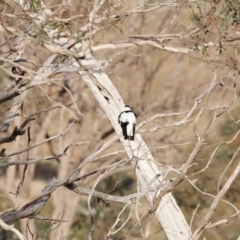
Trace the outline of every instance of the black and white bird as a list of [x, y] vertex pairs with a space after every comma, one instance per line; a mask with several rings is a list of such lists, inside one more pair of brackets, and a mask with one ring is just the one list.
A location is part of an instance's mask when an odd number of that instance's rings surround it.
[[118, 121], [121, 126], [124, 138], [126, 140], [128, 139], [133, 141], [134, 139], [135, 130], [136, 120], [137, 116], [136, 115], [127, 104], [124, 109], [125, 110], [121, 112], [118, 118]]

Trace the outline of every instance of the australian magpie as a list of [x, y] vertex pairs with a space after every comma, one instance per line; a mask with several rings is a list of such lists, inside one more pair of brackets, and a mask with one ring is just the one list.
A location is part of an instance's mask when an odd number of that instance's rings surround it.
[[118, 121], [122, 128], [123, 135], [125, 140], [127, 140], [128, 139], [133, 141], [134, 139], [135, 129], [136, 119], [136, 115], [127, 104], [124, 109], [125, 110], [121, 112], [118, 118]]

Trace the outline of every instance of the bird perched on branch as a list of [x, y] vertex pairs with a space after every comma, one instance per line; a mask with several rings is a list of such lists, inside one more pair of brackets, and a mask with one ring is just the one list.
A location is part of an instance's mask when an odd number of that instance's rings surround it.
[[136, 115], [127, 104], [124, 109], [125, 110], [121, 112], [118, 118], [118, 121], [121, 126], [124, 138], [126, 140], [128, 139], [133, 141], [134, 139], [135, 130], [136, 120]]

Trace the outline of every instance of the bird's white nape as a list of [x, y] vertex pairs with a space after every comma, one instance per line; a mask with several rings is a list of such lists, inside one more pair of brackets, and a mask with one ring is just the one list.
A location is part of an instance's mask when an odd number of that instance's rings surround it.
[[125, 106], [124, 111], [132, 111], [130, 107], [129, 106]]

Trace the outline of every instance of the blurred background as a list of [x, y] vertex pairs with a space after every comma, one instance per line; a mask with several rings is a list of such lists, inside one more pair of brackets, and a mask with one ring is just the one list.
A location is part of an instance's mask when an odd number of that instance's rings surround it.
[[[91, 11], [94, 7], [94, 1], [53, 1], [45, 2], [44, 6], [52, 11], [53, 15], [47, 15], [45, 24], [59, 33], [65, 33], [68, 37], [86, 44], [96, 59], [108, 64], [106, 72], [126, 104], [131, 106], [138, 116], [138, 125], [145, 121], [145, 125], [136, 131], [141, 134], [159, 166], [166, 171], [171, 168], [177, 170], [165, 175], [165, 179], [177, 176], [177, 171], [188, 158], [197, 142], [195, 125], [200, 135], [211, 125], [201, 149], [187, 173], [186, 180], [174, 189], [173, 194], [192, 230], [196, 229], [201, 219], [207, 212], [215, 196], [239, 163], [239, 156], [233, 157], [239, 146], [239, 138], [237, 134], [239, 127], [239, 119], [238, 50], [239, 2], [235, 1], [228, 2], [222, 1], [104, 1], [94, 18], [105, 16], [90, 30], [79, 32], [88, 22]], [[22, 206], [40, 195], [42, 189], [54, 178], [66, 180], [81, 162], [96, 151], [116, 134], [114, 130], [88, 87], [76, 72], [62, 72], [58, 74], [52, 74], [42, 82], [24, 92], [24, 99], [18, 115], [6, 132], [0, 133], [2, 137], [11, 134], [15, 126], [20, 126], [27, 116], [39, 112], [26, 128], [26, 133], [10, 143], [1, 144], [6, 154], [17, 153], [9, 157], [1, 156], [1, 164], [10, 161], [49, 156], [55, 156], [62, 153], [67, 146], [80, 141], [82, 145], [69, 148], [66, 155], [49, 161], [42, 160], [28, 166], [23, 184], [16, 198], [15, 194], [23, 176], [24, 166], [12, 166], [6, 169], [1, 169], [1, 179], [0, 183], [1, 197], [0, 207], [2, 211], [16, 204]], [[51, 40], [46, 34], [45, 25], [37, 25], [37, 20], [32, 20], [27, 13], [6, 1], [0, 4], [2, 14], [0, 18], [2, 26], [11, 26], [17, 32], [6, 31], [0, 35], [0, 52], [3, 58], [0, 71], [1, 93], [6, 93], [15, 83], [11, 75], [12, 61], [18, 59], [28, 59], [17, 64], [28, 70], [27, 77], [34, 77], [52, 53], [43, 45]], [[49, 218], [69, 220], [63, 223], [26, 219], [13, 224], [23, 231], [29, 231], [31, 239], [87, 239], [92, 226], [87, 204], [87, 196], [80, 196], [64, 188], [57, 188], [40, 214]], [[91, 189], [98, 178], [102, 177], [95, 189], [111, 195], [124, 196], [137, 192], [137, 181], [132, 165], [130, 163], [111, 171], [90, 176], [80, 181], [79, 186]], [[116, 228], [128, 220], [121, 230], [112, 236], [112, 239], [141, 239], [141, 231], [149, 231], [149, 239], [165, 239], [164, 232], [155, 219], [140, 221], [150, 208], [144, 199], [140, 199], [141, 206], [131, 206], [126, 207]], [[104, 239], [124, 206], [119, 203], [104, 203], [93, 197], [91, 203], [95, 220], [94, 239]], [[240, 181], [238, 176], [223, 198], [231, 204], [221, 201], [214, 215], [213, 222], [228, 218], [240, 207], [239, 195]], [[100, 155], [98, 161], [84, 166], [80, 175], [86, 174], [102, 166], [106, 166], [127, 158], [120, 141], [116, 141]], [[240, 235], [238, 216], [224, 224], [205, 230], [202, 239], [236, 239]], [[5, 121], [17, 98], [0, 104], [1, 124]], [[189, 112], [199, 97], [208, 92], [191, 116], [188, 122], [177, 127], [173, 124], [182, 120]], [[94, 47], [106, 44], [118, 44], [121, 43], [134, 43], [126, 48], [106, 49], [94, 52]], [[44, 10], [42, 1], [26, 2], [30, 5], [30, 13], [40, 13]], [[67, 55], [62, 55], [54, 61], [54, 68], [69, 60]], [[56, 138], [27, 151], [20, 152], [28, 147], [42, 142], [63, 132]], [[0, 239], [18, 239], [8, 232], [1, 231]], [[36, 36], [27, 38], [30, 21]], [[77, 117], [78, 121], [69, 130], [65, 132], [71, 122]], [[147, 120], [157, 114], [167, 114], [152, 121]], [[19, 36], [26, 40], [19, 50]], [[195, 176], [193, 174], [203, 169], [201, 173]], [[26, 36], [19, 35], [25, 32]]]

